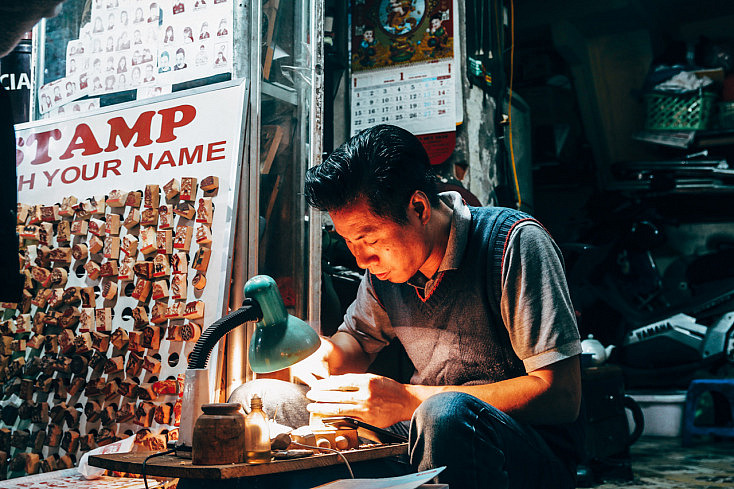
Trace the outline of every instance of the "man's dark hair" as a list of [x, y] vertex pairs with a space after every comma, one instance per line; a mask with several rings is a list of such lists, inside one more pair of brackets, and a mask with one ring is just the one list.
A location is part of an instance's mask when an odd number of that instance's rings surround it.
[[365, 197], [371, 210], [377, 215], [401, 224], [407, 223], [407, 206], [413, 193], [418, 190], [423, 191], [428, 197], [432, 207], [438, 206], [439, 202], [435, 177], [431, 169], [428, 156], [421, 142], [407, 130], [391, 125], [377, 125], [361, 132], [339, 147], [321, 164], [308, 170], [305, 179], [305, 198], [309, 205], [323, 211], [339, 210]]

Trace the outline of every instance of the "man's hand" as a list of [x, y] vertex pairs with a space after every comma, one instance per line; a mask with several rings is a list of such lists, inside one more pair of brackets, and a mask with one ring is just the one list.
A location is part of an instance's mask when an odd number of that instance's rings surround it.
[[322, 337], [320, 346], [315, 352], [305, 359], [297, 363], [290, 367], [291, 374], [294, 379], [312, 387], [317, 380], [329, 377], [329, 372], [328, 358], [335, 347], [330, 340]]
[[381, 428], [385, 428], [400, 421], [409, 420], [420, 402], [408, 392], [404, 385], [389, 378], [372, 374], [346, 374], [334, 376], [315, 382], [307, 394], [308, 398], [314, 402], [307, 405], [307, 410], [320, 416], [349, 416], [354, 417]]

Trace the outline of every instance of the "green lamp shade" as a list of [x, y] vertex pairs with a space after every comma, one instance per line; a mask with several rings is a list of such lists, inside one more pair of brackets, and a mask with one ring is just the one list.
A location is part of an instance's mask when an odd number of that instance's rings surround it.
[[259, 275], [250, 279], [245, 285], [245, 296], [258, 302], [263, 314], [263, 319], [255, 324], [254, 332], [250, 342], [248, 358], [252, 370], [257, 373], [265, 373], [272, 372], [286, 368], [304, 359], [316, 351], [320, 345], [320, 339], [316, 332], [304, 321], [288, 314], [275, 282], [270, 276]]

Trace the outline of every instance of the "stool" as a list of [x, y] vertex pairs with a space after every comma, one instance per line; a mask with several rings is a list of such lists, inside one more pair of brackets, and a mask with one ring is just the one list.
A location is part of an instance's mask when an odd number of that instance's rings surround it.
[[[695, 379], [690, 382], [686, 397], [683, 416], [682, 437], [682, 442], [683, 446], [690, 446], [691, 444], [693, 435], [711, 435], [734, 438], [734, 386], [734, 379]], [[698, 401], [703, 392], [711, 391], [715, 404], [720, 402], [728, 403], [729, 412], [727, 425], [707, 426], [698, 426], [694, 425], [695, 412]]]

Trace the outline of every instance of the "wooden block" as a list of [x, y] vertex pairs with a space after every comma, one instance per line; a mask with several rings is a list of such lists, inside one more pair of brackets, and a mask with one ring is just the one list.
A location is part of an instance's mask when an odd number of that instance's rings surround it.
[[46, 432], [44, 428], [36, 430], [32, 435], [32, 453], [39, 454], [39, 456], [42, 452], [45, 444]]
[[218, 190], [219, 184], [219, 177], [211, 175], [206, 177], [202, 180], [200, 184], [200, 188], [204, 191], [209, 192], [213, 192]]
[[151, 289], [151, 281], [144, 279], [138, 279], [138, 280], [132, 293], [131, 292], [131, 297], [141, 302], [146, 302], [150, 293]]
[[52, 289], [48, 289], [40, 288], [32, 300], [32, 304], [39, 308], [44, 308], [48, 301], [48, 299], [52, 293]]
[[119, 384], [120, 380], [119, 378], [111, 378], [113, 379], [108, 378], [107, 383], [106, 383], [102, 393], [105, 399], [105, 400], [109, 401], [118, 397], [117, 388]]
[[103, 393], [106, 383], [105, 379], [101, 378], [91, 379], [86, 386], [84, 391], [87, 398], [95, 398], [101, 396]]
[[151, 279], [153, 273], [154, 267], [152, 261], [139, 261], [134, 264], [133, 270], [136, 276], [146, 279]]
[[45, 336], [41, 334], [35, 334], [28, 340], [26, 346], [33, 349], [42, 349], [45, 341]]
[[60, 210], [59, 205], [56, 204], [48, 206], [41, 206], [41, 220], [44, 222], [53, 223], [59, 221], [60, 217], [59, 210]]
[[152, 423], [156, 405], [154, 403], [145, 401], [147, 402], [141, 402], [136, 409], [136, 413], [134, 421], [135, 424], [144, 427], [150, 427]]
[[41, 223], [39, 226], [39, 236], [38, 240], [40, 245], [52, 246], [53, 242], [54, 233], [53, 232], [53, 224], [49, 223]]
[[180, 327], [180, 334], [182, 341], [194, 343], [198, 340], [201, 335], [201, 326], [193, 322], [188, 322]]
[[49, 420], [49, 406], [47, 402], [43, 401], [34, 404], [31, 416], [31, 422], [38, 424], [47, 424]]
[[[98, 447], [95, 440], [94, 433], [89, 432], [91, 433], [83, 434], [80, 437], [80, 443], [79, 447], [82, 452], [87, 452]], [[119, 415], [118, 418], [119, 420]]]
[[126, 257], [134, 258], [137, 256], [138, 242], [138, 238], [132, 234], [128, 234], [121, 240], [121, 250]]
[[[137, 331], [129, 331], [129, 337], [128, 350], [132, 352], [144, 352], [145, 348], [142, 344], [142, 330]], [[141, 368], [142, 366], [142, 359], [140, 359]], [[130, 356], [127, 361], [130, 362]], [[149, 326], [144, 326], [143, 329], [147, 327]], [[132, 374], [137, 376], [139, 374]]]
[[158, 225], [158, 208], [152, 209], [146, 209], [141, 212], [141, 216], [140, 223], [141, 226], [154, 226], [154, 227]]
[[149, 321], [148, 315], [145, 309], [140, 306], [136, 306], [132, 311], [132, 315], [134, 323], [134, 329], [140, 329], [143, 327], [148, 325]]
[[[76, 376], [71, 383], [69, 390], [69, 396], [74, 397], [79, 393], [83, 391], [86, 385], [86, 381], [84, 376]], [[83, 375], [86, 375], [86, 366], [87, 366], [85, 357], [78, 356], [72, 359], [72, 369], [74, 369], [74, 365], [77, 365], [76, 359], [81, 359], [81, 363], [84, 364], [84, 371]]]
[[[143, 358], [135, 352], [131, 352], [128, 356], [127, 362], [125, 370], [127, 375], [134, 377], [139, 376], [142, 370], [143, 364]], [[137, 396], [137, 389], [136, 394]]]
[[104, 241], [100, 238], [96, 236], [91, 236], [88, 241], [89, 254], [96, 254], [102, 252], [104, 247]]
[[142, 197], [142, 193], [139, 191], [133, 191], [128, 193], [128, 196], [125, 205], [130, 207], [137, 208], [141, 207]]
[[[63, 304], [63, 289], [59, 288], [50, 289], [50, 293], [47, 300], [48, 306], [51, 308], [60, 308]], [[53, 286], [50, 278], [48, 286]]]
[[184, 312], [184, 319], [194, 320], [203, 319], [205, 306], [203, 301], [193, 301], [188, 303], [187, 302]]
[[[58, 267], [52, 268], [50, 279], [48, 285], [52, 287], [65, 287], [68, 277], [68, 271], [64, 268]], [[61, 295], [59, 298], [60, 300], [63, 296], [63, 291], [61, 291]]]
[[36, 266], [31, 269], [31, 273], [33, 278], [37, 283], [43, 287], [47, 286], [51, 276], [51, 270], [43, 267]]
[[29, 208], [29, 214], [28, 218], [27, 223], [31, 225], [38, 224], [42, 221], [42, 216], [41, 211], [42, 205], [34, 205]]
[[82, 307], [95, 307], [96, 299], [96, 295], [93, 287], [89, 286], [89, 287], [80, 288], [81, 304]]
[[72, 329], [79, 323], [80, 312], [77, 308], [72, 306], [65, 309], [59, 319], [59, 324], [64, 328], [68, 328]]
[[196, 214], [196, 210], [192, 202], [188, 201], [181, 201], [176, 204], [173, 210], [174, 214], [178, 215], [188, 220], [192, 220]]
[[179, 196], [180, 200], [185, 201], [192, 201], [195, 199], [197, 191], [197, 179], [193, 177], [184, 177], [181, 181], [180, 192]]
[[189, 251], [193, 233], [193, 229], [192, 226], [182, 225], [177, 226], [175, 235], [173, 239], [173, 245], [174, 249], [184, 251]]
[[59, 215], [66, 217], [73, 217], [74, 213], [74, 208], [78, 203], [78, 199], [74, 196], [67, 196], [62, 199], [61, 205], [59, 209]]
[[137, 389], [138, 383], [134, 380], [128, 377], [123, 379], [118, 386], [118, 392], [121, 396], [134, 399], [137, 395]]
[[[139, 250], [145, 255], [152, 253], [157, 251], [157, 233], [155, 227], [145, 227], [141, 229], [139, 236]], [[175, 247], [175, 240], [174, 245]]]
[[65, 329], [60, 332], [58, 336], [58, 340], [60, 351], [64, 354], [71, 354], [74, 350], [74, 332], [68, 329]]
[[88, 332], [82, 332], [74, 338], [75, 353], [80, 354], [85, 353], [91, 351], [93, 345], [92, 336], [91, 332], [87, 331]]
[[174, 222], [174, 205], [162, 204], [158, 209], [158, 229], [172, 229]]
[[181, 324], [173, 324], [173, 323], [168, 326], [166, 339], [170, 341], [183, 341], [181, 334]]
[[117, 438], [114, 431], [108, 428], [101, 428], [95, 438], [95, 440], [98, 446], [104, 446], [114, 442], [118, 439]]
[[99, 352], [104, 353], [108, 350], [110, 342], [110, 336], [109, 334], [93, 331], [91, 334], [92, 348]]
[[[154, 324], [159, 324], [164, 323], [168, 320], [167, 315], [168, 311], [168, 307], [167, 302], [156, 302], [153, 306], [151, 310], [151, 322]], [[154, 291], [155, 289], [155, 283], [154, 285]]]
[[[148, 355], [144, 357], [143, 364], [143, 368], [152, 374], [156, 375], [160, 372], [161, 368], [161, 361], [153, 355]], [[155, 382], [152, 386], [153, 391], [157, 394], [159, 393], [155, 387]]]
[[[86, 236], [88, 229], [88, 221], [84, 220], [74, 220], [71, 224], [70, 229], [71, 235]], [[22, 235], [21, 235], [21, 237], [27, 237]], [[25, 227], [24, 230], [25, 233]]]
[[130, 230], [137, 226], [140, 222], [141, 214], [137, 207], [131, 207], [129, 211], [127, 216], [123, 222], [123, 225], [126, 229]]
[[95, 320], [96, 328], [97, 332], [108, 332], [112, 331], [111, 327], [112, 325], [111, 308], [99, 308], [95, 310]]
[[69, 305], [75, 305], [80, 304], [81, 300], [80, 287], [72, 286], [66, 288], [63, 293], [62, 298], [64, 304]]
[[173, 406], [171, 403], [165, 403], [157, 406], [156, 411], [154, 416], [154, 420], [160, 424], [170, 424], [172, 420]]
[[71, 221], [63, 220], [58, 223], [56, 237], [58, 243], [68, 243], [71, 239]]
[[117, 236], [107, 236], [104, 241], [104, 245], [103, 256], [108, 259], [113, 260], [118, 260], [120, 252], [120, 238]]
[[211, 197], [201, 197], [198, 201], [196, 220], [196, 222], [204, 224], [211, 225], [213, 221], [213, 205]]
[[93, 215], [104, 215], [106, 211], [106, 197], [103, 195], [98, 195], [89, 199], [89, 203], [91, 204], [91, 209], [88, 211]]
[[35, 265], [46, 268], [50, 268], [51, 258], [51, 250], [49, 246], [39, 244], [35, 249], [36, 256], [34, 260]]
[[211, 245], [212, 241], [212, 235], [210, 227], [206, 225], [202, 225], [196, 228], [196, 242], [200, 245]]
[[30, 452], [32, 453], [22, 453], [24, 461], [24, 469], [26, 474], [31, 475], [37, 474], [40, 470], [41, 462], [39, 454]]
[[161, 328], [157, 326], [147, 326], [142, 329], [141, 347], [145, 348], [158, 349], [160, 346], [160, 332]]
[[152, 389], [153, 383], [144, 383], [138, 386], [137, 394], [140, 399], [144, 401], [153, 401], [157, 399], [157, 393]]
[[[167, 300], [169, 296], [168, 285], [167, 280], [162, 279], [160, 280], [154, 280], [152, 287], [152, 296], [153, 300], [158, 301], [165, 299]], [[154, 324], [155, 323], [155, 319], [153, 319]]]
[[122, 328], [118, 328], [110, 335], [110, 340], [112, 344], [117, 350], [121, 350], [127, 347], [129, 338], [128, 332]]
[[[117, 412], [117, 417], [118, 423], [125, 423], [131, 420], [135, 417], [135, 402], [123, 402]], [[133, 395], [128, 397], [134, 397]]]
[[111, 235], [115, 236], [119, 235], [120, 229], [122, 225], [121, 216], [118, 214], [107, 214], [105, 224], [105, 232], [107, 235]]
[[112, 277], [114, 281], [118, 281], [119, 269], [117, 261], [113, 259], [103, 263], [100, 266], [100, 276], [107, 278]]
[[173, 178], [167, 183], [163, 186], [163, 190], [165, 194], [166, 199], [170, 200], [174, 198], [179, 194], [180, 188], [179, 183], [177, 179]]
[[186, 253], [182, 252], [176, 252], [172, 254], [171, 264], [172, 274], [188, 274], [188, 258]]
[[100, 276], [101, 272], [101, 268], [99, 264], [93, 261], [89, 261], [83, 266], [86, 272], [88, 277], [92, 280], [97, 280]]
[[176, 300], [186, 300], [187, 296], [187, 275], [183, 274], [174, 274], [171, 278], [170, 295], [171, 299]]
[[72, 256], [71, 253], [71, 248], [67, 247], [60, 247], [51, 250], [49, 254], [50, 261], [63, 264], [70, 264]]
[[79, 322], [79, 331], [83, 333], [87, 332], [91, 332], [95, 330], [95, 313], [93, 307], [82, 307], [80, 311]]
[[16, 224], [25, 224], [28, 217], [30, 207], [29, 205], [18, 202], [16, 210]]
[[192, 264], [192, 268], [204, 273], [207, 271], [208, 266], [211, 254], [211, 249], [206, 247], [200, 247], [196, 253]]
[[[81, 414], [75, 407], [71, 406], [66, 409], [64, 416], [64, 420], [68, 428], [72, 428], [77, 427], [79, 422], [79, 418]], [[63, 438], [62, 441], [62, 448], [64, 448], [63, 443]], [[70, 449], [66, 451], [71, 451]]]
[[170, 267], [168, 255], [159, 253], [153, 258], [153, 268], [152, 277], [155, 278], [166, 277], [170, 275]]
[[83, 260], [87, 258], [88, 254], [88, 247], [86, 243], [78, 243], [73, 246], [71, 251], [72, 257], [76, 260]]
[[168, 229], [164, 230], [158, 229], [156, 233], [156, 246], [158, 253], [165, 254], [171, 254], [173, 250], [173, 235], [172, 230]]
[[[51, 472], [57, 470], [58, 470], [58, 454], [53, 454], [45, 458], [41, 463], [41, 470], [45, 473]], [[46, 437], [46, 443], [48, 446], [48, 434]]]
[[104, 221], [95, 218], [91, 218], [88, 223], [88, 233], [102, 238], [105, 236], [106, 224]]
[[128, 193], [117, 189], [111, 191], [108, 197], [106, 202], [108, 206], [113, 208], [124, 207], [127, 201]]
[[107, 374], [113, 374], [122, 371], [124, 366], [124, 356], [116, 356], [108, 359], [104, 367], [104, 372]]
[[[97, 351], [95, 350], [89, 360], [89, 366], [96, 372], [101, 371], [107, 358], [104, 351]], [[96, 338], [93, 334], [93, 340]]]
[[153, 383], [153, 390], [159, 395], [177, 395], [183, 393], [178, 388], [178, 380], [171, 378], [163, 380], [159, 380]]
[[166, 314], [166, 319], [172, 320], [183, 319], [183, 314], [185, 307], [185, 300], [174, 300], [168, 307]]
[[105, 281], [102, 287], [102, 295], [105, 299], [110, 300], [117, 298], [117, 291], [118, 287], [116, 283], [109, 281]]
[[145, 189], [143, 207], [149, 209], [159, 208], [160, 191], [160, 187], [157, 185], [146, 185]]
[[134, 271], [135, 259], [127, 257], [121, 260], [118, 272], [118, 280], [123, 281], [129, 281], [134, 279]]
[[21, 238], [33, 240], [39, 240], [40, 230], [40, 226], [35, 224], [30, 224], [23, 226], [19, 233], [19, 235]]

